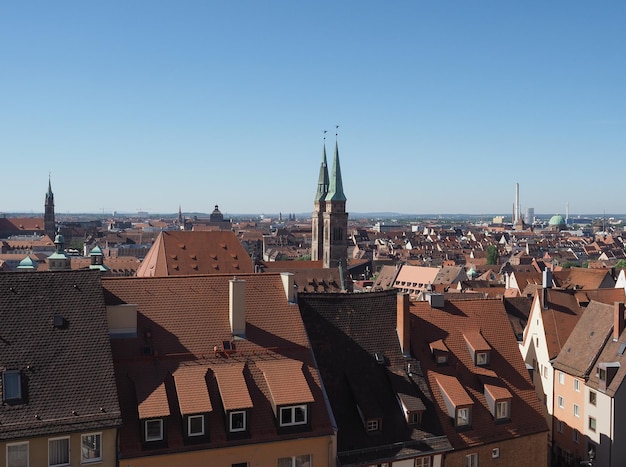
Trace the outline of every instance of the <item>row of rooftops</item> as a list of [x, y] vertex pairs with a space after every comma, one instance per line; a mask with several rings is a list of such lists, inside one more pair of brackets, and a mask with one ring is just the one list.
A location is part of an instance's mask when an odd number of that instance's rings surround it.
[[[244, 274], [238, 277], [214, 275], [155, 278], [100, 278], [99, 273], [83, 271], [32, 274], [0, 274], [0, 296], [3, 327], [0, 355], [5, 370], [19, 370], [28, 380], [28, 397], [20, 403], [5, 405], [0, 412], [0, 432], [5, 439], [18, 437], [40, 426], [40, 434], [60, 429], [54, 419], [68, 418], [74, 424], [82, 415], [96, 423], [120, 428], [120, 455], [125, 458], [299, 437], [332, 436], [336, 419], [338, 434], [338, 456], [341, 464], [368, 462], [383, 455], [365, 448], [375, 445], [382, 446], [403, 445], [397, 456], [417, 456], [467, 448], [485, 441], [505, 442], [513, 431], [517, 435], [545, 432], [540, 409], [512, 333], [501, 332], [508, 324], [501, 299], [442, 303], [438, 309], [425, 302], [415, 303], [393, 291], [365, 294], [301, 294], [296, 305], [291, 274]], [[244, 332], [233, 330], [238, 308], [243, 308]], [[78, 381], [70, 388], [58, 384], [70, 375]], [[26, 348], [18, 355], [6, 342]], [[61, 327], [55, 327], [55, 316], [62, 316]], [[333, 412], [326, 410], [325, 392]], [[437, 358], [443, 351], [445, 362]]]

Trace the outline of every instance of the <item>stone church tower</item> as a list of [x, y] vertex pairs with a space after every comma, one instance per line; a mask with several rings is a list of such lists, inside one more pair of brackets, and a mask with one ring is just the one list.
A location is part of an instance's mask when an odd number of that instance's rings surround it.
[[45, 196], [44, 215], [44, 228], [45, 232], [51, 239], [55, 239], [56, 229], [55, 220], [54, 201], [54, 197], [53, 193], [51, 189], [51, 182], [49, 177], [49, 182], [48, 191]]
[[332, 171], [329, 177], [326, 159], [326, 151], [324, 146], [322, 162], [318, 183], [318, 187], [314, 203], [314, 209], [312, 217], [312, 260], [321, 260], [324, 268], [338, 267], [345, 272], [347, 267], [347, 260], [348, 240], [347, 236], [348, 224], [348, 214], [345, 209], [347, 200], [343, 191], [343, 187], [339, 160], [338, 145], [336, 141], [334, 154]]

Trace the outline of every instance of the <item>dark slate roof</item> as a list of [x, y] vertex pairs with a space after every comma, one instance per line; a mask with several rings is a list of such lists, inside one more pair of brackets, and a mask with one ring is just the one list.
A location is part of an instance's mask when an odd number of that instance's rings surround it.
[[504, 299], [504, 306], [510, 323], [514, 333], [519, 341], [523, 340], [523, 335], [530, 313], [533, 299], [526, 297], [508, 297]]
[[[298, 299], [302, 315], [338, 427], [338, 458], [341, 465], [373, 464], [418, 456], [423, 453], [450, 450], [450, 445], [435, 413], [429, 390], [423, 377], [418, 360], [403, 357], [396, 328], [397, 293], [393, 291], [356, 294], [300, 294]], [[423, 423], [418, 426], [408, 425], [399, 406], [396, 394], [400, 394], [414, 410], [424, 407]], [[382, 430], [377, 434], [367, 433], [357, 409], [357, 403], [368, 418], [382, 417]], [[380, 353], [384, 359], [383, 365], [376, 362], [375, 353]], [[414, 370], [410, 377], [406, 371], [409, 362]]]
[[[105, 308], [99, 271], [64, 271], [35, 273], [0, 273], [0, 366], [2, 370], [21, 370], [24, 400], [17, 404], [3, 404], [0, 408], [0, 439], [11, 439], [117, 427], [122, 423], [117, 396]], [[59, 327], [54, 326], [55, 316], [63, 317]]]

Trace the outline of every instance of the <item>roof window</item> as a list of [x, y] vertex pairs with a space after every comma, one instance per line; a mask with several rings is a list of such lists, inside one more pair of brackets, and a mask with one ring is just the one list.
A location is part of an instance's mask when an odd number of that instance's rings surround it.
[[18, 402], [22, 400], [22, 395], [21, 372], [18, 370], [4, 370], [2, 373], [2, 382], [3, 402]]

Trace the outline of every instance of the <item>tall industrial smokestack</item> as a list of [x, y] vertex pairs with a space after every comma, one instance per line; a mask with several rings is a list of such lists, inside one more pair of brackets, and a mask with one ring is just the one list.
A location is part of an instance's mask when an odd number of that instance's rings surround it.
[[516, 183], [516, 189], [515, 210], [515, 223], [519, 223], [521, 217], [520, 214], [519, 190], [519, 183]]

